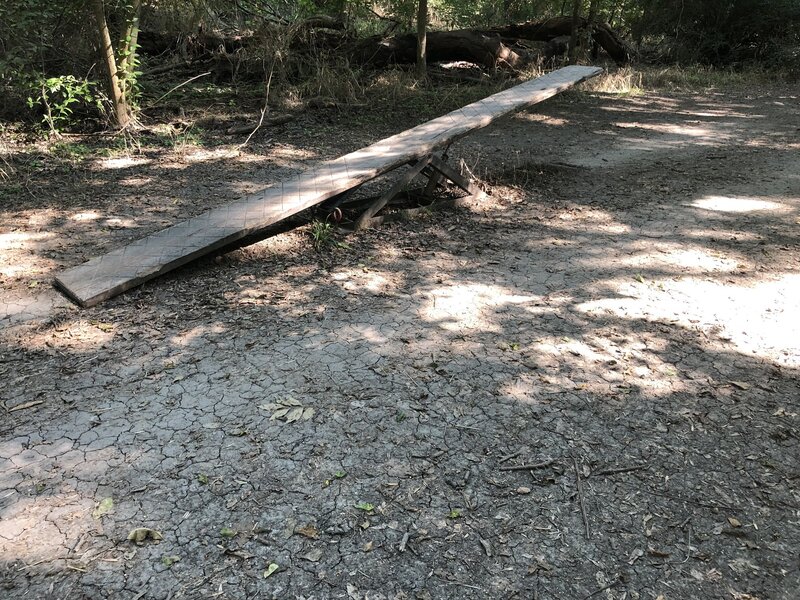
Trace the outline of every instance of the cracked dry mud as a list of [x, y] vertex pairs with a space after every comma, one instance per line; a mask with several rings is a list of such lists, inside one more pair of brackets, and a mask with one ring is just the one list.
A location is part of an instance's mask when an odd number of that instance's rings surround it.
[[[754, 97], [734, 93], [623, 98], [570, 94], [466, 138], [452, 151], [492, 186], [485, 204], [342, 238], [347, 245], [316, 254], [302, 228], [191, 266], [90, 310], [75, 309], [46, 284], [56, 271], [236, 195], [309, 161], [351, 150], [362, 141], [341, 122], [337, 144], [302, 156], [302, 131], [286, 127], [281, 143], [265, 149], [268, 167], [223, 152], [106, 160], [104, 171], [84, 165], [61, 178], [43, 173], [35, 194], [4, 208], [0, 396], [6, 408], [0, 426], [0, 597], [169, 599], [188, 598], [537, 598], [790, 599], [800, 586], [799, 396], [800, 338], [800, 158], [798, 97], [776, 89]], [[314, 409], [307, 420], [270, 419], [281, 400]], [[142, 526], [160, 532], [163, 540], [126, 541], [129, 531]], [[528, 471], [505, 468], [548, 462]]]

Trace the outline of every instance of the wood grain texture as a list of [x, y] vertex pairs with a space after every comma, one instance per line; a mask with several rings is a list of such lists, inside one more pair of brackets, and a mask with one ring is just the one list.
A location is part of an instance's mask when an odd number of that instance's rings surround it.
[[317, 164], [308, 170], [227, 205], [204, 213], [63, 272], [55, 278], [55, 284], [69, 297], [84, 307], [92, 306], [249, 235], [411, 161], [427, 155], [507, 114], [543, 101], [583, 81], [600, 74], [602, 69], [595, 67], [569, 66], [501, 92], [337, 159]]

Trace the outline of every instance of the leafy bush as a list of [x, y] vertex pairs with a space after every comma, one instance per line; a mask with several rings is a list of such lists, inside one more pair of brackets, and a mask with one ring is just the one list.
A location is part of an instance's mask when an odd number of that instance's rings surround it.
[[39, 92], [37, 96], [28, 96], [27, 103], [30, 109], [37, 108], [43, 113], [42, 122], [46, 124], [52, 132], [56, 132], [72, 123], [75, 106], [92, 106], [102, 113], [103, 107], [102, 100], [103, 96], [97, 91], [95, 83], [85, 79], [80, 80], [70, 74], [40, 80], [38, 87]]

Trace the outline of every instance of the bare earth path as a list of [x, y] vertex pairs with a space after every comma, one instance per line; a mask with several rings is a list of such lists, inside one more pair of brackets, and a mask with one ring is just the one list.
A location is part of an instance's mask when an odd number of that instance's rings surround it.
[[[104, 170], [77, 169], [48, 177], [44, 164], [38, 193], [1, 208], [0, 398], [7, 410], [0, 421], [0, 597], [166, 599], [189, 598], [652, 598], [790, 599], [800, 586], [800, 249], [800, 109], [798, 97], [776, 91], [762, 97], [722, 94], [626, 98], [571, 94], [464, 140], [452, 151], [492, 185], [486, 205], [345, 238], [348, 246], [316, 254], [300, 230], [194, 265], [91, 310], [76, 310], [46, 285], [53, 272], [258, 186], [264, 179], [363, 143], [341, 123], [340, 147], [299, 148], [300, 130], [268, 150], [268, 170], [217, 148], [167, 160], [152, 156], [104, 160]], [[144, 526], [160, 533], [161, 540], [126, 541], [129, 531]]]

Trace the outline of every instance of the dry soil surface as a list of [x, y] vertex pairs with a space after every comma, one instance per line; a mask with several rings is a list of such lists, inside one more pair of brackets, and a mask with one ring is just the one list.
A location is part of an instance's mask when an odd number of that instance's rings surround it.
[[756, 599], [794, 599], [800, 586], [800, 249], [800, 102], [795, 92], [768, 90], [759, 95], [719, 93], [617, 97], [571, 93], [468, 137], [450, 151], [486, 183], [492, 195], [481, 204], [345, 237], [317, 253], [305, 227], [196, 263], [92, 309], [79, 310], [49, 286], [54, 273], [310, 164], [352, 150], [414, 123], [412, 114], [388, 114], [372, 130], [353, 129], [346, 116], [331, 109], [260, 135], [254, 150], [240, 154], [230, 143], [201, 149], [190, 145], [100, 159], [58, 160], [9, 141], [0, 225], [0, 597], [63, 599], [325, 598]]

